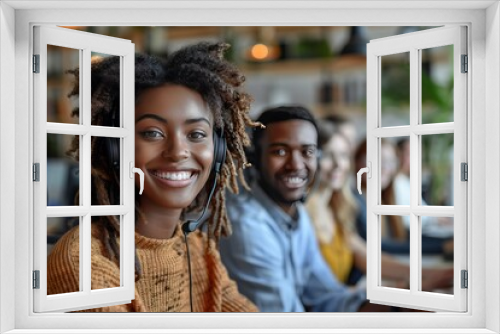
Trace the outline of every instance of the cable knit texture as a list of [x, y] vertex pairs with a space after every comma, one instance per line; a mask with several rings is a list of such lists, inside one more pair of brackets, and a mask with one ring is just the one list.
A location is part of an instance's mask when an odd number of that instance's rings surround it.
[[[147, 238], [137, 233], [135, 234], [136, 250], [142, 269], [142, 276], [135, 283], [135, 299], [129, 304], [104, 307], [86, 310], [83, 312], [190, 312], [189, 279], [185, 241], [179, 225], [171, 239], [157, 239]], [[238, 292], [236, 284], [229, 278], [214, 244], [207, 247], [208, 238], [205, 233], [197, 231], [188, 235], [189, 248], [191, 257], [193, 288], [193, 312], [253, 312], [258, 310], [251, 302]], [[79, 228], [75, 227], [61, 238], [54, 248], [48, 259], [47, 270], [48, 295], [79, 291]], [[92, 258], [91, 289], [100, 289], [120, 286], [119, 266], [108, 258], [105, 246], [98, 237], [103, 231], [99, 225], [92, 224]]]

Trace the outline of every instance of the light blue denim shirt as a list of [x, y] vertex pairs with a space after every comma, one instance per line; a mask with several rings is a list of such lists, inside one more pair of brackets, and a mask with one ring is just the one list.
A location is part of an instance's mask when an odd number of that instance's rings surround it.
[[304, 311], [323, 312], [344, 312], [357, 311], [366, 298], [365, 289], [349, 290], [338, 281], [325, 263], [319, 250], [309, 216], [302, 204], [297, 203], [298, 219], [293, 219], [271, 200], [257, 184], [253, 184], [251, 193], [245, 192], [239, 195], [227, 194], [227, 211], [233, 227], [233, 234], [228, 238], [222, 238], [220, 244], [221, 258], [229, 273], [230, 277], [237, 282], [239, 291], [253, 301], [262, 312], [300, 312]]

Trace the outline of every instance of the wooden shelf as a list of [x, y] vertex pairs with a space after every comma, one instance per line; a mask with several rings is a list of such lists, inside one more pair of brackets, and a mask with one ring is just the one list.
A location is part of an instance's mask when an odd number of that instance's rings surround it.
[[[175, 27], [167, 27], [167, 34], [169, 39], [174, 39], [195, 38], [212, 36], [219, 37], [223, 35], [225, 27], [207, 26], [190, 27], [184, 26], [179, 26]], [[301, 33], [320, 33], [326, 30], [330, 30], [343, 27], [317, 26], [272, 26], [276, 34], [283, 35]], [[235, 27], [230, 27], [233, 31], [242, 34], [258, 34], [262, 27], [256, 26], [233, 26]]]
[[278, 61], [257, 63], [251, 63], [241, 64], [237, 66], [245, 73], [250, 74], [264, 73], [269, 74], [295, 74], [295, 73], [299, 74], [309, 72], [338, 71], [336, 72], [358, 69], [366, 69], [366, 57], [362, 56], [346, 56], [344, 57], [336, 57], [329, 59], [294, 59]]

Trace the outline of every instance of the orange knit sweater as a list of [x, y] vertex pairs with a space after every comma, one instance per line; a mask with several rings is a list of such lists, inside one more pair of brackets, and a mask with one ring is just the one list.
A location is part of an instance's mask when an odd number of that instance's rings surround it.
[[[151, 239], [136, 233], [135, 238], [137, 255], [142, 268], [142, 276], [135, 283], [135, 299], [129, 304], [91, 309], [84, 312], [189, 312], [190, 308], [188, 268], [186, 254], [186, 247], [180, 226], [178, 225], [171, 239]], [[225, 268], [221, 263], [219, 254], [213, 244], [207, 252], [208, 239], [205, 233], [197, 231], [188, 235], [193, 285], [193, 312], [246, 312], [257, 311], [256, 307], [247, 299], [238, 292], [236, 284], [229, 278]], [[75, 227], [60, 239], [49, 256], [47, 266], [48, 295], [79, 291], [79, 228]], [[98, 225], [92, 224], [92, 258], [91, 286], [93, 290], [120, 286], [120, 274], [118, 265], [106, 256], [107, 252], [103, 243], [98, 237], [102, 230]]]

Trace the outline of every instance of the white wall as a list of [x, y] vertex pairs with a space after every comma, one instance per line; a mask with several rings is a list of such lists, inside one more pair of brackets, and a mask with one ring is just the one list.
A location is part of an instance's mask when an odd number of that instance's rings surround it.
[[[493, 186], [487, 188], [486, 203], [486, 218], [489, 223], [486, 226], [486, 242], [493, 251], [491, 254], [485, 254], [488, 259], [486, 267], [486, 275], [489, 279], [489, 283], [486, 287], [486, 328], [498, 333], [500, 330], [500, 310], [498, 302], [500, 298], [500, 278], [499, 265], [491, 266], [488, 261], [500, 261], [500, 248], [497, 241], [500, 233], [500, 167], [500, 135], [499, 131], [500, 127], [500, 96], [497, 91], [491, 89], [486, 91], [486, 137], [485, 154], [486, 158], [485, 167], [485, 174], [487, 177], [487, 182]], [[487, 8], [486, 19], [486, 62], [488, 65], [487, 71], [495, 74], [487, 76], [486, 88], [493, 87], [496, 83], [496, 88], [500, 79], [500, 25], [499, 21], [500, 11], [500, 5], [497, 3]]]
[[[18, 42], [16, 47], [17, 73], [16, 90], [12, 81], [6, 82], [6, 78], [14, 78], [13, 68], [6, 66], [14, 64], [14, 41], [8, 33], [14, 25], [14, 11], [2, 3], [0, 7], [0, 39], [2, 43], [0, 54], [0, 69], [2, 73], [0, 80], [0, 206], [0, 250], [1, 294], [0, 298], [1, 324], [0, 333], [13, 327], [13, 312], [14, 306], [13, 279], [14, 263], [12, 258], [14, 218], [12, 201], [14, 185], [12, 175], [14, 167], [13, 158], [17, 158], [16, 171], [16, 200], [16, 231], [19, 236], [29, 235], [28, 228], [30, 217], [28, 208], [30, 201], [28, 197], [30, 180], [29, 152], [29, 104], [25, 93], [29, 75], [28, 45], [29, 35], [27, 22], [105, 22], [113, 11], [101, 11], [97, 13], [83, 10], [73, 11], [53, 11], [19, 13], [16, 17]], [[500, 138], [498, 134], [500, 99], [497, 92], [490, 90], [486, 96], [478, 95], [474, 103], [477, 118], [473, 122], [472, 132], [482, 144], [478, 150], [477, 144], [473, 154], [475, 171], [470, 171], [479, 186], [474, 186], [473, 202], [482, 204], [473, 206], [474, 230], [484, 236], [486, 216], [489, 228], [486, 232], [490, 244], [499, 237], [500, 199], [499, 150]], [[299, 22], [302, 16], [286, 10], [258, 12], [252, 11], [235, 11], [231, 22], [219, 10], [206, 12], [188, 10], [183, 17], [183, 11], [158, 11], [153, 15], [136, 10], [118, 19], [114, 15], [114, 22], [118, 24], [123, 21], [132, 24], [143, 21], [154, 22], [182, 22], [188, 25], [204, 22], [246, 23], [248, 17], [263, 17], [258, 21], [278, 23]], [[306, 326], [305, 316], [312, 317], [316, 328], [328, 328], [348, 323], [352, 325], [353, 319], [336, 317], [334, 325], [330, 316], [309, 315], [289, 317], [278, 315], [273, 323], [255, 321], [256, 317], [240, 317], [236, 315], [225, 317], [214, 315], [200, 321], [174, 314], [169, 319], [169, 325], [178, 329], [189, 320], [190, 325], [204, 331], [209, 328], [269, 327], [281, 328], [285, 325], [293, 326], [299, 331]], [[486, 288], [488, 308], [488, 326], [497, 332], [500, 328], [499, 315], [499, 262], [494, 263], [495, 268], [483, 275], [484, 262], [474, 261], [473, 268], [479, 274], [469, 282], [476, 290], [481, 289], [480, 297], [472, 301], [474, 313], [484, 315], [483, 288], [476, 282], [490, 282]], [[355, 16], [340, 10], [314, 13], [310, 20], [316, 22], [335, 22], [346, 25], [352, 23], [354, 16], [359, 23], [372, 20], [397, 17], [400, 22], [411, 22], [419, 18], [426, 22], [441, 22], [443, 17], [438, 10], [431, 13], [425, 11], [414, 14], [396, 12], [388, 13], [382, 10], [356, 12]], [[496, 29], [492, 34], [494, 50], [488, 50], [488, 68], [474, 68], [474, 85], [484, 88], [485, 73], [496, 73], [489, 78], [488, 87], [499, 87], [499, 11], [496, 5], [488, 11], [487, 30]], [[23, 287], [17, 295], [16, 326], [22, 326], [26, 322], [29, 297], [33, 290], [25, 288], [32, 268], [23, 258], [18, 258], [17, 272], [18, 286]], [[458, 22], [470, 22], [473, 14], [474, 34], [485, 26], [484, 11], [477, 10], [453, 16], [448, 10], [447, 15], [458, 18]], [[357, 328], [367, 328], [369, 323], [378, 327], [393, 327], [392, 332], [399, 332], [395, 324], [389, 324], [369, 315], [356, 315]], [[459, 326], [469, 326], [468, 317], [440, 316], [440, 325]], [[54, 316], [36, 320], [38, 325], [54, 328]], [[89, 324], [86, 317], [78, 317], [77, 321], [83, 325], [102, 327], [102, 320]], [[127, 325], [127, 321], [136, 321], [134, 317], [121, 317], [117, 315], [114, 323]], [[499, 245], [490, 245], [494, 250], [488, 260], [499, 261]], [[15, 121], [12, 110], [14, 91], [18, 92]], [[483, 255], [484, 245], [475, 243], [473, 253]], [[165, 327], [164, 319], [151, 319], [160, 329]], [[472, 327], [483, 328], [485, 319], [480, 317]], [[16, 129], [15, 145], [19, 149], [14, 156], [12, 138], [14, 134], [13, 124]], [[18, 244], [17, 250], [25, 250], [29, 245], [24, 240]], [[484, 189], [493, 190], [487, 193], [492, 196], [484, 203]], [[485, 172], [491, 172], [491, 177], [485, 182]], [[485, 40], [474, 40], [475, 45], [479, 46]], [[484, 129], [488, 131], [488, 143], [484, 138]], [[410, 317], [392, 317], [407, 321]], [[488, 216], [483, 215], [487, 206]], [[485, 55], [481, 52], [481, 63]], [[429, 327], [428, 323], [419, 326]], [[491, 167], [485, 167], [487, 161]], [[485, 120], [485, 112], [489, 118]]]
[[0, 3], [0, 41], [1, 45], [0, 52], [0, 168], [0, 221], [10, 223], [0, 225], [0, 269], [0, 277], [0, 333], [14, 328], [14, 306], [13, 304], [15, 287], [14, 274], [14, 257], [2, 254], [12, 254], [14, 250], [14, 240], [12, 237], [15, 225], [15, 210], [14, 195], [15, 185], [14, 180], [15, 152], [13, 144], [15, 135], [13, 126], [15, 118], [14, 100], [15, 92], [13, 83], [11, 79], [15, 77], [15, 67], [13, 66], [15, 53], [15, 11], [9, 6], [4, 3]]

